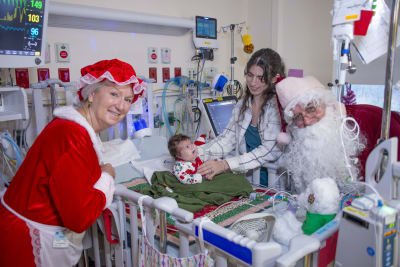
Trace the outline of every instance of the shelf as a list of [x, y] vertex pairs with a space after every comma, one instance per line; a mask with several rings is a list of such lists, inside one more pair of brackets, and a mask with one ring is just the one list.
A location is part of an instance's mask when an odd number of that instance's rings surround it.
[[195, 24], [194, 19], [176, 17], [150, 14], [128, 11], [96, 7], [82, 5], [62, 3], [50, 1], [48, 26], [55, 27], [98, 30], [124, 32], [142, 33], [168, 35], [182, 35], [194, 28]]
[[15, 112], [11, 111], [3, 111], [5, 112], [0, 112], [0, 121], [4, 121], [17, 120], [23, 119], [22, 114], [20, 113]]
[[27, 98], [26, 93], [24, 88], [18, 87], [0, 87], [0, 121], [5, 121], [25, 119], [29, 118]]

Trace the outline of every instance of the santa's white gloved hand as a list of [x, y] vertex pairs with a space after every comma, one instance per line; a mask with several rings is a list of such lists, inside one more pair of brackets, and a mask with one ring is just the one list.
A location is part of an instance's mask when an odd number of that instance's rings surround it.
[[298, 235], [303, 234], [303, 232], [301, 228], [302, 227], [302, 223], [296, 219], [295, 215], [290, 211], [287, 211], [284, 213], [276, 219], [272, 235], [273, 235], [274, 240], [284, 245], [288, 246], [292, 238]]

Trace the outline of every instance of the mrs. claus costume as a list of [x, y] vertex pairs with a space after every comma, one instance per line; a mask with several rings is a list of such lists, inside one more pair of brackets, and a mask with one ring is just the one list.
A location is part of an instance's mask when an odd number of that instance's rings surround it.
[[[106, 206], [111, 204], [114, 191], [114, 181], [110, 174], [103, 172], [100, 167], [102, 160], [102, 144], [98, 136], [85, 118], [74, 107], [68, 106], [55, 109], [54, 114], [54, 119], [48, 124], [37, 138], [1, 200], [0, 211], [0, 267], [17, 266], [73, 266], [79, 260], [82, 249], [82, 240], [85, 230], [90, 227]], [[81, 69], [82, 76], [79, 82], [79, 95], [81, 101], [86, 100], [88, 93], [83, 86], [103, 81], [106, 79], [119, 85], [131, 84], [136, 97], [143, 93], [142, 81], [137, 78], [134, 69], [127, 63], [115, 59], [102, 61]]]

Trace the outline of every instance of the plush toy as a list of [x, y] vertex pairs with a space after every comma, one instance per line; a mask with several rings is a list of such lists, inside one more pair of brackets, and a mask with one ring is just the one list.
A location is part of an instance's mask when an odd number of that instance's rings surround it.
[[298, 204], [306, 208], [307, 212], [305, 221], [303, 223], [302, 229], [305, 235], [310, 235], [327, 223], [335, 218], [336, 215], [339, 210], [340, 194], [338, 187], [334, 179], [328, 177], [313, 180], [303, 193], [300, 194], [298, 198]]
[[291, 211], [287, 211], [282, 215], [277, 217], [273, 232], [273, 237], [276, 241], [285, 245], [288, 245], [291, 239], [297, 235], [303, 234], [310, 235], [327, 223], [335, 218], [336, 215], [339, 210], [340, 194], [338, 187], [334, 179], [330, 178], [319, 178], [313, 180], [309, 185], [304, 192], [297, 196], [297, 202], [298, 206], [303, 207], [306, 211], [306, 218], [303, 223], [297, 220], [295, 216]]
[[195, 145], [198, 146], [204, 145], [206, 142], [206, 136], [207, 135], [203, 134], [199, 136], [194, 142]]

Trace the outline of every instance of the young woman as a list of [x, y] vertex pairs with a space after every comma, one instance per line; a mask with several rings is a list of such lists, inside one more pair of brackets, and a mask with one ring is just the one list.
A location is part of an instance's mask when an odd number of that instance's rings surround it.
[[[246, 86], [246, 91], [243, 99], [238, 102], [233, 111], [232, 116], [228, 125], [224, 132], [215, 139], [203, 146], [199, 147], [199, 154], [209, 159], [200, 166], [198, 170], [204, 176], [211, 178], [217, 174], [229, 170], [236, 172], [246, 172], [261, 166], [268, 161], [272, 162], [277, 160], [282, 154], [281, 150], [277, 147], [276, 136], [281, 130], [281, 122], [277, 105], [275, 89], [275, 84], [279, 78], [285, 76], [285, 68], [280, 56], [276, 52], [268, 48], [259, 50], [252, 55], [245, 68]], [[261, 175], [261, 183], [267, 185], [267, 176], [265, 170]], [[235, 150], [237, 155], [229, 158], [229, 154]], [[224, 158], [224, 160], [214, 160]]]

